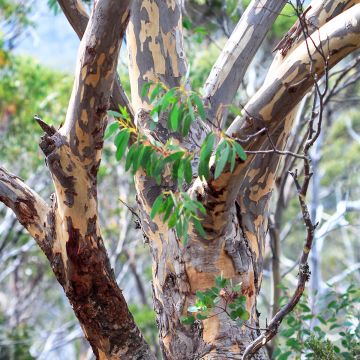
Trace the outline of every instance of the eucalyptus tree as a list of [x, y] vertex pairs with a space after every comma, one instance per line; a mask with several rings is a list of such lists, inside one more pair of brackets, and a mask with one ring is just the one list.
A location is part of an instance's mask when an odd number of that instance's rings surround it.
[[[308, 279], [307, 260], [315, 227], [309, 218], [304, 198], [310, 177], [308, 148], [302, 156], [307, 166], [303, 188], [293, 173], [308, 233], [301, 260], [298, 288], [290, 302], [277, 313], [265, 329], [259, 328], [259, 314], [256, 307], [262, 279], [265, 238], [268, 228], [268, 209], [280, 159], [292, 127], [297, 105], [328, 70], [360, 46], [360, 4], [355, 0], [316, 0], [303, 12], [299, 13], [299, 20], [279, 44], [273, 65], [263, 85], [244, 107], [238, 117], [226, 129], [225, 117], [249, 65], [286, 0], [252, 0], [215, 63], [204, 86], [203, 98], [192, 91], [184, 45], [182, 22], [182, 2], [175, 0], [96, 0], [89, 17], [80, 0], [58, 0], [59, 4], [81, 40], [72, 94], [64, 124], [58, 130], [47, 124], [39, 117], [35, 118], [45, 132], [39, 144], [45, 156], [55, 191], [48, 203], [15, 175], [0, 167], [0, 201], [13, 210], [19, 221], [36, 241], [47, 257], [56, 278], [62, 286], [97, 359], [155, 359], [136, 325], [116, 281], [105, 249], [98, 218], [97, 180], [109, 108], [117, 120], [108, 127], [106, 137], [116, 133], [117, 158], [121, 159], [129, 146], [125, 166], [134, 173], [142, 231], [150, 247], [153, 275], [153, 299], [163, 356], [167, 359], [191, 359], [268, 358], [262, 347], [275, 335], [285, 314], [293, 309]], [[129, 56], [129, 74], [131, 86], [131, 101], [127, 98], [116, 75], [118, 55], [125, 31]], [[308, 139], [309, 147], [314, 140], [310, 127]]]

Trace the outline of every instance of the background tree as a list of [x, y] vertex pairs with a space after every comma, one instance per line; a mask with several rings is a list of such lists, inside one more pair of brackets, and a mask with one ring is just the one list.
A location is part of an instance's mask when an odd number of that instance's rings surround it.
[[[99, 230], [96, 189], [96, 176], [99, 166], [107, 105], [110, 99], [116, 111], [118, 102], [127, 107], [130, 121], [137, 124], [138, 145], [143, 132], [163, 143], [174, 136], [186, 150], [195, 154], [190, 185], [183, 189], [194, 201], [200, 201], [207, 211], [200, 228], [189, 227], [187, 244], [181, 240], [179, 231], [169, 230], [161, 217], [150, 218], [154, 201], [160, 193], [175, 191], [176, 185], [165, 172], [158, 183], [142, 169], [135, 176], [143, 230], [149, 242], [153, 257], [154, 303], [158, 318], [162, 350], [166, 358], [213, 358], [239, 356], [260, 332], [256, 304], [262, 275], [268, 204], [282, 150], [289, 134], [293, 117], [288, 115], [311, 87], [319, 76], [357, 47], [358, 5], [346, 12], [354, 3], [337, 1], [314, 4], [307, 13], [308, 22], [298, 23], [282, 47], [276, 61], [279, 69], [272, 72], [258, 92], [245, 108], [242, 119], [235, 119], [224, 137], [220, 131], [228, 105], [232, 102], [246, 69], [284, 2], [251, 3], [211, 72], [205, 87], [206, 121], [201, 123], [201, 102], [186, 107], [198, 117], [192, 124], [189, 137], [183, 137], [167, 131], [167, 113], [160, 112], [159, 126], [150, 131], [152, 102], [142, 90], [144, 84], [153, 81], [153, 89], [180, 87], [185, 98], [191, 94], [181, 28], [181, 9], [178, 3], [146, 2], [133, 2], [127, 38], [130, 56], [131, 106], [117, 81], [112, 99], [109, 98], [120, 39], [119, 35], [127, 23], [127, 4], [118, 5], [107, 0], [95, 5], [86, 30], [87, 17], [77, 2], [59, 2], [79, 36], [83, 36], [74, 88], [64, 125], [58, 131], [38, 120], [45, 133], [41, 144], [56, 188], [51, 208], [17, 178], [1, 170], [1, 200], [14, 211], [20, 221], [37, 241], [47, 256], [57, 277], [72, 305], [85, 333], [97, 357], [152, 358], [150, 351], [136, 328], [110, 268]], [[245, 312], [251, 317], [241, 326], [223, 312], [190, 326], [179, 321], [190, 305], [195, 303], [196, 291], [204, 292], [214, 286], [215, 278], [221, 274], [235, 283], [242, 282], [241, 294], [246, 300]], [[220, 140], [216, 162], [199, 169], [204, 175], [209, 172], [207, 179], [197, 176], [199, 149], [211, 126]], [[248, 152], [248, 158], [236, 157], [234, 171], [225, 163], [221, 171], [216, 170], [228, 146], [220, 148], [228, 139], [238, 141]], [[312, 40], [295, 42], [304, 31], [315, 31]], [[268, 339], [278, 331], [276, 327], [268, 326], [263, 335]], [[242, 37], [248, 31], [258, 36]], [[200, 152], [210, 143], [208, 136]], [[204, 165], [204, 159], [200, 154], [200, 164]], [[308, 223], [309, 234], [314, 225]], [[107, 14], [106, 21], [98, 14]], [[223, 293], [222, 302], [228, 301]], [[308, 162], [308, 152], [304, 156]]]

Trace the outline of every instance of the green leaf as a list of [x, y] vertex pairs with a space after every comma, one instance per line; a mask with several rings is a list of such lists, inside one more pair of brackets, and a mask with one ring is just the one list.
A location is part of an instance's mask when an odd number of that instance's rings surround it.
[[181, 218], [176, 222], [175, 229], [176, 227], [176, 232], [179, 238], [182, 238], [183, 236], [183, 226]]
[[159, 119], [159, 114], [161, 110], [161, 105], [158, 105], [156, 106], [151, 110], [150, 115], [154, 123], [158, 123]]
[[119, 162], [120, 161], [128, 145], [128, 144], [130, 137], [130, 131], [129, 129], [125, 129], [118, 133], [117, 135], [114, 142], [117, 148], [116, 154], [116, 158]]
[[288, 328], [288, 329], [281, 331], [281, 336], [286, 337], [291, 337], [295, 332], [296, 331], [292, 328]]
[[322, 316], [318, 315], [317, 318], [322, 324], [326, 325], [328, 323], [326, 321]]
[[149, 97], [151, 104], [155, 99], [158, 96], [162, 89], [162, 87], [161, 83], [157, 83], [152, 91], [150, 95], [150, 99]]
[[153, 219], [154, 219], [158, 212], [160, 208], [163, 203], [163, 194], [160, 194], [156, 199], [153, 204], [150, 216], [152, 220]]
[[165, 112], [170, 104], [176, 103], [178, 101], [178, 97], [176, 95], [175, 97], [176, 91], [176, 90], [174, 87], [167, 92], [161, 100], [161, 111]]
[[119, 112], [111, 110], [107, 111], [107, 113], [108, 115], [113, 117], [116, 118], [122, 118], [122, 116]]
[[125, 165], [125, 170], [127, 171], [131, 168], [134, 154], [137, 149], [138, 145], [138, 143], [134, 143], [130, 148], [127, 155]]
[[165, 162], [163, 159], [159, 159], [155, 167], [152, 175], [155, 179], [158, 185], [162, 184], [161, 183], [161, 176], [163, 172], [164, 168]]
[[178, 130], [179, 122], [179, 109], [175, 104], [172, 109], [170, 113], [170, 122], [171, 128], [173, 131], [177, 131]]
[[201, 147], [200, 154], [199, 168], [198, 170], [199, 176], [202, 176], [206, 178], [204, 179], [208, 179], [210, 175], [209, 170], [209, 163], [215, 141], [215, 134], [211, 133], [209, 134], [208, 134], [204, 141], [204, 142]]
[[230, 317], [234, 322], [236, 320], [238, 316], [237, 311], [231, 311], [230, 313]]
[[183, 245], [185, 246], [187, 245], [188, 235], [188, 228], [189, 222], [187, 218], [184, 218], [183, 223]]
[[249, 320], [250, 316], [250, 314], [245, 310], [244, 310], [239, 317], [240, 319], [245, 321]]
[[192, 178], [193, 176], [191, 163], [189, 159], [188, 158], [184, 160], [184, 167], [183, 165], [185, 181], [189, 184], [192, 182]]
[[201, 314], [197, 314], [197, 316], [196, 316], [198, 320], [206, 320], [208, 317]]
[[191, 315], [192, 316], [182, 316], [181, 319], [182, 324], [187, 325], [193, 325], [195, 321], [195, 317]]
[[162, 212], [164, 213], [163, 220], [164, 223], [166, 223], [168, 219], [171, 214], [172, 208], [173, 210], [174, 205], [173, 201], [171, 197], [168, 197], [165, 202], [164, 204], [164, 208]]
[[182, 156], [186, 153], [183, 151], [179, 151], [175, 152], [167, 156], [164, 160], [166, 163], [170, 163], [175, 162], [180, 159], [182, 158]]
[[299, 306], [303, 311], [304, 312], [311, 312], [311, 310], [306, 304], [300, 303]]
[[291, 351], [287, 351], [287, 352], [281, 354], [278, 358], [278, 360], [287, 360], [292, 353]]
[[245, 161], [247, 158], [247, 156], [242, 146], [235, 141], [234, 140], [233, 145], [235, 149], [237, 154], [241, 160]]
[[144, 83], [143, 87], [142, 85], [141, 94], [141, 98], [143, 99], [147, 96], [148, 96], [149, 91], [150, 87], [152, 84], [152, 82], [146, 82], [148, 83]]
[[130, 116], [127, 110], [126, 106], [121, 106], [119, 107], [122, 118], [127, 119], [129, 120], [130, 118]]
[[178, 172], [179, 166], [180, 168], [181, 159], [176, 159], [178, 160], [174, 161], [171, 171], [171, 173], [173, 180], [177, 180]]
[[183, 26], [184, 28], [188, 30], [190, 30], [192, 28], [192, 24], [189, 18], [187, 17], [183, 17], [183, 22], [182, 20]]
[[207, 236], [207, 235], [199, 220], [195, 218], [193, 218], [192, 221], [193, 223], [195, 228], [201, 237], [206, 238]]
[[170, 217], [169, 221], [168, 222], [168, 226], [170, 230], [172, 228], [175, 227], [176, 224], [178, 219], [177, 219], [178, 217], [176, 212], [174, 212]]
[[227, 162], [230, 152], [230, 146], [226, 142], [225, 148], [220, 155], [219, 159], [216, 164], [215, 173], [214, 178], [216, 179], [219, 177], [223, 170]]
[[331, 301], [327, 306], [327, 308], [330, 308], [328, 309], [332, 308], [336, 308], [337, 306], [337, 301], [335, 300]]
[[183, 136], [187, 136], [190, 130], [191, 125], [192, 121], [191, 116], [188, 114], [187, 114], [184, 119], [181, 133], [182, 133]]
[[189, 114], [192, 121], [196, 120], [195, 119], [195, 115], [193, 110], [193, 106], [190, 98], [188, 98], [187, 101]]
[[215, 283], [217, 287], [221, 288], [221, 289], [227, 286], [228, 282], [229, 281], [221, 276], [217, 276], [215, 279]]
[[141, 160], [141, 164], [142, 168], [147, 170], [147, 167], [150, 161], [151, 153], [152, 155], [153, 149], [149, 146], [145, 146], [144, 149], [143, 155]]
[[119, 130], [119, 124], [118, 122], [114, 122], [107, 126], [104, 136], [104, 138], [105, 140], [109, 138], [115, 133], [118, 128]]
[[230, 105], [228, 109], [230, 113], [236, 116], [240, 116], [242, 112], [241, 109], [233, 105]]
[[202, 120], [204, 120], [206, 119], [206, 115], [204, 107], [203, 102], [200, 98], [196, 93], [193, 93], [191, 96], [191, 98], [194, 104], [196, 105], [197, 109], [198, 112]]
[[139, 147], [138, 151], [134, 155], [133, 170], [134, 172], [138, 171], [138, 170], [141, 166], [143, 161], [142, 161], [146, 148], [146, 146], [142, 144]]
[[193, 200], [193, 202], [197, 208], [201, 213], [205, 215], [206, 214], [206, 210], [204, 206], [199, 201]]
[[230, 156], [230, 171], [233, 172], [235, 168], [236, 160], [236, 151], [232, 146], [230, 152], [229, 158]]

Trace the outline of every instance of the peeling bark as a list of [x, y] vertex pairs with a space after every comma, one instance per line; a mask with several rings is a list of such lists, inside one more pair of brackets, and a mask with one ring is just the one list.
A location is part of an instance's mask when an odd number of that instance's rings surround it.
[[19, 220], [37, 241], [47, 256], [58, 281], [64, 289], [78, 319], [85, 335], [98, 359], [150, 359], [154, 358], [133, 320], [121, 291], [116, 283], [103, 242], [98, 221], [96, 175], [100, 163], [104, 131], [112, 86], [115, 77], [118, 54], [123, 34], [128, 21], [130, 1], [103, 0], [96, 2], [81, 42], [73, 90], [64, 126], [57, 131], [36, 118], [45, 133], [40, 144], [46, 158], [55, 188], [52, 207], [48, 207], [36, 194], [25, 186], [20, 180], [1, 169], [0, 176], [0, 200], [13, 209]]
[[[99, 227], [96, 177], [101, 158], [104, 131], [111, 92], [118, 94], [121, 89], [115, 79], [118, 52], [126, 25], [130, 62], [129, 67], [133, 107], [136, 113], [136, 124], [141, 132], [147, 131], [150, 99], [141, 97], [141, 88], [146, 81], [161, 82], [170, 87], [179, 86], [188, 68], [183, 45], [181, 2], [176, 0], [97, 1], [89, 18], [78, 0], [58, 1], [81, 40], [73, 90], [64, 126], [57, 131], [37, 119], [45, 133], [40, 145], [45, 155], [55, 188], [55, 194], [51, 207], [17, 178], [0, 167], [0, 200], [14, 211], [18, 219], [36, 240], [47, 256], [57, 279], [62, 286], [98, 359], [150, 359], [154, 358], [135, 324], [116, 281], [108, 259]], [[158, 217], [151, 221], [149, 214], [154, 201], [161, 191], [172, 188], [173, 184], [165, 178], [160, 187], [139, 170], [135, 178], [143, 229], [149, 240], [152, 258], [154, 307], [157, 315], [160, 343], [165, 359], [224, 359], [240, 357], [251, 342], [260, 336], [260, 330], [237, 326], [224, 312], [191, 326], [182, 325], [180, 318], [195, 300], [195, 292], [211, 288], [220, 274], [236, 283], [242, 283], [242, 292], [247, 297], [246, 308], [250, 315], [248, 326], [259, 328], [256, 301], [261, 285], [265, 236], [268, 229], [268, 206], [278, 168], [279, 155], [249, 155], [245, 162], [238, 162], [233, 174], [227, 167], [217, 180], [211, 179], [206, 182], [196, 178], [188, 191], [190, 195], [203, 203], [207, 211], [203, 224], [208, 237], [202, 238], [193, 228], [189, 229], [188, 242], [185, 247], [173, 230], [169, 230]], [[324, 62], [309, 38], [308, 44], [313, 60], [311, 64], [306, 43], [300, 40], [298, 26], [294, 27], [278, 48], [278, 67], [246, 106], [244, 116], [236, 119], [227, 132], [228, 136], [243, 139], [249, 137], [244, 146], [248, 150], [268, 149], [268, 139], [265, 134], [251, 135], [265, 128], [278, 148], [285, 146], [293, 121], [291, 113], [313, 84], [315, 73], [319, 78], [324, 72]], [[250, 60], [284, 2], [268, 0], [261, 2], [254, 0], [236, 30], [213, 69], [206, 87], [206, 97], [213, 106], [208, 115], [215, 121], [223, 104], [231, 103]], [[360, 45], [360, 8], [359, 1], [328, 0], [324, 2], [315, 1], [307, 12], [316, 45], [322, 46], [331, 67]], [[188, 139], [178, 139], [189, 149], [195, 149], [208, 130], [196, 122]], [[255, 355], [253, 359], [268, 359], [263, 349]], [[165, 142], [169, 133], [156, 134]], [[127, 99], [121, 96], [124, 105], [129, 105]], [[129, 7], [133, 10], [129, 22]]]

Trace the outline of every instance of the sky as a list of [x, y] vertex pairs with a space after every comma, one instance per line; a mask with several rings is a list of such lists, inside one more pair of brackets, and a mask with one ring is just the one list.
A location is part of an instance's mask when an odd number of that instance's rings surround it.
[[36, 23], [35, 28], [30, 31], [27, 37], [22, 40], [15, 52], [19, 54], [29, 55], [34, 57], [43, 64], [52, 68], [72, 73], [74, 72], [79, 41], [75, 33], [62, 13], [55, 15], [50, 11], [45, 0], [37, 0], [34, 7], [35, 11], [30, 18]]

